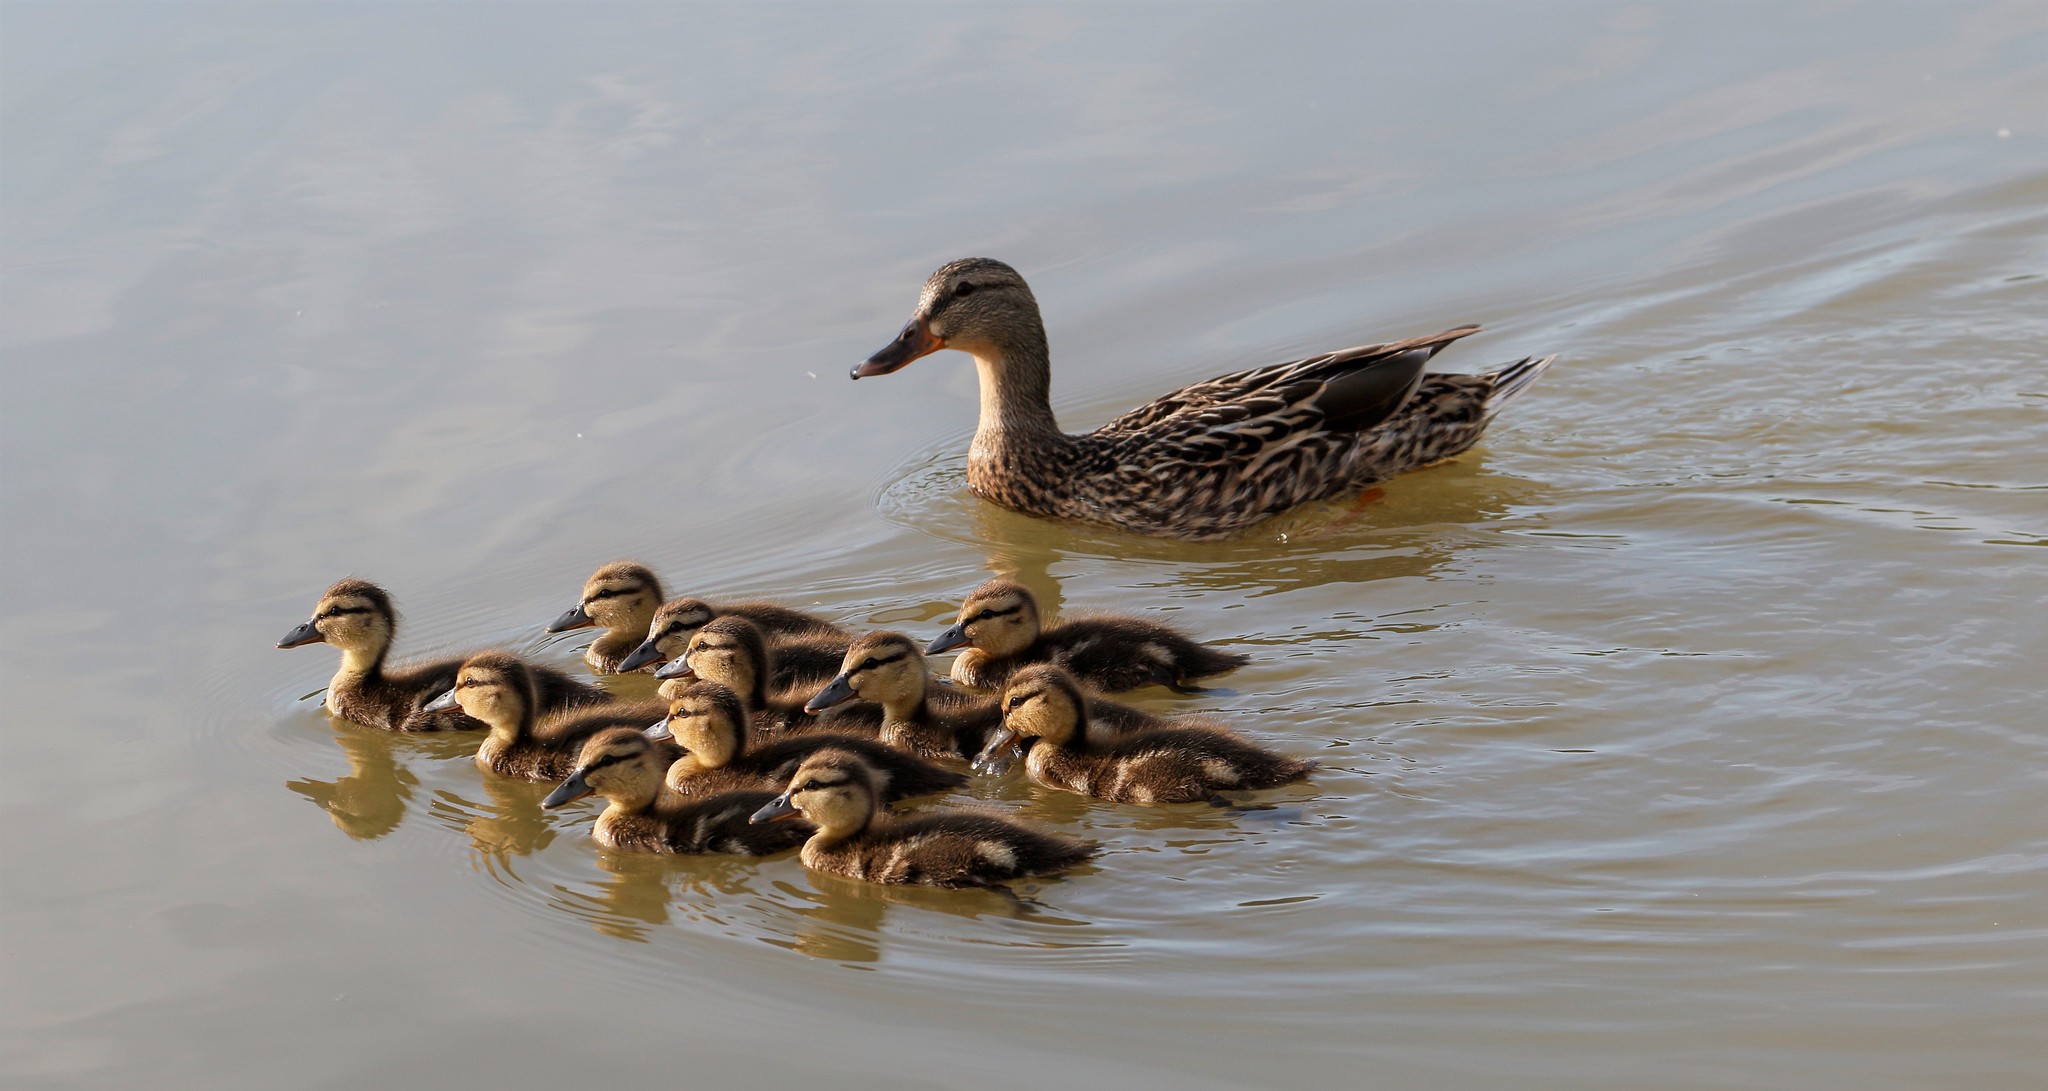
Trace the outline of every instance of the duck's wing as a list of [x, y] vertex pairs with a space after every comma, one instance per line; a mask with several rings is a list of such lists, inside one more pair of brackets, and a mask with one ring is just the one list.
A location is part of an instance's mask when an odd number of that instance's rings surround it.
[[1447, 344], [1481, 330], [1475, 324], [1407, 340], [1354, 347], [1299, 360], [1226, 375], [1185, 387], [1129, 411], [1097, 429], [1096, 436], [1156, 430], [1177, 418], [1222, 412], [1208, 424], [1235, 424], [1256, 415], [1302, 406], [1315, 412], [1322, 427], [1352, 432], [1372, 427], [1396, 411], [1420, 382], [1424, 364]]

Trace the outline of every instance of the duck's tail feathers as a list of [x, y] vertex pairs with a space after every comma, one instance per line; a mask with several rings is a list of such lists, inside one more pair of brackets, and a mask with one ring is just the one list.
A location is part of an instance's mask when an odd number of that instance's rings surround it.
[[1552, 355], [1539, 358], [1530, 357], [1509, 365], [1492, 374], [1493, 385], [1484, 402], [1482, 419], [1489, 420], [1509, 402], [1520, 394], [1554, 363], [1558, 357]]

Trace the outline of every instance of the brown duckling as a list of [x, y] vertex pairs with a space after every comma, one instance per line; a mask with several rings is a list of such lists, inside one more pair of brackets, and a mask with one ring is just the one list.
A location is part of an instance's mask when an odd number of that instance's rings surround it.
[[[690, 639], [684, 654], [655, 672], [660, 680], [697, 677], [720, 683], [738, 694], [758, 730], [771, 733], [823, 722], [804, 710], [805, 695], [802, 690], [770, 686], [774, 665], [773, 654], [756, 625], [736, 616], [719, 617], [699, 629]], [[878, 706], [858, 705], [828, 715], [831, 728], [872, 735], [883, 715]]]
[[1114, 802], [1141, 803], [1221, 802], [1218, 791], [1272, 788], [1304, 779], [1317, 763], [1273, 753], [1216, 725], [1188, 723], [1098, 738], [1091, 736], [1083, 692], [1071, 675], [1050, 664], [1027, 667], [1013, 675], [1003, 697], [1004, 725], [984, 750], [986, 756], [1015, 745], [1022, 736], [1034, 739], [1024, 761], [1030, 778], [1043, 785]]
[[857, 755], [826, 749], [807, 758], [793, 775], [789, 787], [751, 817], [755, 823], [771, 823], [799, 813], [817, 828], [804, 844], [799, 859], [809, 868], [866, 882], [954, 887], [989, 887], [1023, 876], [1049, 875], [1077, 866], [1096, 856], [1100, 845], [1024, 825], [990, 813], [955, 810], [927, 810], [911, 815], [891, 815], [882, 809], [875, 771]]
[[619, 673], [639, 668], [624, 665], [646, 632], [663, 597], [662, 586], [653, 572], [643, 565], [625, 560], [600, 566], [586, 581], [577, 605], [556, 618], [545, 630], [551, 634], [602, 625], [605, 631], [585, 652], [585, 660], [598, 674]]
[[928, 644], [926, 655], [967, 647], [954, 662], [951, 676], [961, 684], [988, 689], [1000, 688], [1014, 671], [1027, 663], [1055, 662], [1091, 686], [1113, 693], [1158, 683], [1183, 693], [1200, 692], [1194, 680], [1234, 670], [1249, 662], [1249, 656], [1215, 650], [1164, 624], [1126, 615], [1092, 614], [1043, 625], [1034, 595], [1019, 583], [999, 577], [976, 588], [963, 604], [955, 624]]
[[769, 830], [750, 822], [748, 817], [776, 798], [770, 790], [725, 792], [703, 797], [683, 797], [668, 790], [663, 783], [667, 751], [635, 729], [612, 728], [590, 737], [584, 744], [573, 773], [543, 800], [543, 808], [554, 809], [594, 794], [603, 795], [609, 804], [594, 823], [593, 836], [599, 843], [617, 850], [681, 854], [726, 853], [745, 855], [770, 855], [798, 846], [810, 833], [807, 822], [794, 831]]
[[[805, 711], [819, 713], [856, 698], [883, 708], [878, 737], [886, 744], [925, 758], [970, 758], [982, 750], [989, 736], [1000, 727], [1002, 716], [998, 697], [933, 688], [922, 652], [907, 635], [890, 631], [878, 631], [856, 639], [848, 650], [839, 674], [805, 704]], [[1171, 725], [1173, 720], [1090, 693], [1086, 698], [1090, 721], [1104, 731], [1116, 732]]]
[[424, 707], [429, 713], [458, 708], [490, 729], [475, 758], [478, 765], [504, 776], [535, 781], [555, 781], [566, 777], [574, 767], [583, 741], [602, 730], [625, 726], [641, 727], [666, 710], [660, 701], [613, 702], [573, 708], [542, 717], [537, 711], [535, 674], [532, 665], [507, 652], [495, 651], [475, 654], [462, 664], [453, 689]]
[[748, 717], [739, 697], [724, 685], [700, 679], [679, 693], [663, 721], [647, 731], [650, 739], [673, 738], [685, 753], [669, 767], [664, 781], [670, 789], [687, 796], [740, 788], [764, 788], [780, 792], [801, 760], [822, 749], [841, 749], [863, 757], [876, 772], [885, 803], [959, 788], [968, 781], [964, 775], [940, 768], [871, 738], [833, 732], [827, 726], [801, 729], [757, 744], [749, 738]]
[[774, 667], [768, 682], [772, 687], [781, 688], [828, 679], [836, 669], [846, 647], [846, 633], [823, 619], [772, 603], [744, 602], [716, 606], [696, 598], [677, 598], [659, 606], [646, 630], [646, 638], [620, 663], [620, 671], [636, 670], [670, 661], [684, 653], [693, 634], [719, 616], [743, 616], [760, 630], [773, 651]]
[[[387, 591], [367, 581], [348, 577], [331, 585], [317, 604], [312, 619], [289, 632], [276, 646], [287, 649], [325, 641], [341, 650], [341, 666], [328, 685], [325, 707], [337, 717], [368, 727], [399, 731], [466, 730], [483, 728], [483, 724], [452, 708], [429, 712], [424, 706], [451, 689], [465, 657], [455, 656], [388, 668], [384, 664], [400, 620]], [[611, 700], [607, 693], [551, 668], [534, 666], [537, 708], [543, 712]]]

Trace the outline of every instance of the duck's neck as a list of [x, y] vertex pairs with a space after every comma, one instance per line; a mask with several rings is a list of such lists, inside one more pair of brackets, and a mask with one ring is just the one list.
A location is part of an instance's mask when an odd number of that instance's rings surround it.
[[1042, 328], [1034, 328], [999, 349], [991, 345], [974, 354], [980, 389], [980, 418], [973, 446], [995, 452], [1016, 443], [1063, 438], [1050, 404], [1050, 366], [1046, 340]]
[[644, 780], [631, 785], [617, 785], [604, 794], [608, 804], [608, 811], [616, 815], [622, 815], [645, 812], [653, 807], [663, 790], [663, 783], [658, 778], [650, 781]]
[[336, 677], [371, 678], [379, 675], [389, 644], [373, 647], [345, 647], [341, 649], [341, 664]]

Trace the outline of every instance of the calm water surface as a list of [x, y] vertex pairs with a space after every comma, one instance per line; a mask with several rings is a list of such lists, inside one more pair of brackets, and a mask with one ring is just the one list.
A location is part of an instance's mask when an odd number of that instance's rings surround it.
[[[1189, 7], [9, 6], [1, 7], [5, 393], [4, 1058], [10, 1087], [715, 1086], [835, 1079], [840, 1086], [2037, 1087], [2048, 1080], [2048, 738], [2040, 705], [2048, 632], [2048, 11], [2037, 5]], [[623, 555], [653, 563], [677, 593], [782, 596], [851, 623], [932, 634], [968, 587], [1001, 571], [1068, 605], [1145, 608], [1257, 659], [1215, 696], [1146, 703], [1209, 709], [1325, 769], [1246, 814], [1092, 805], [1005, 778], [972, 794], [1107, 843], [1100, 866], [1003, 896], [864, 889], [780, 861], [653, 860], [597, 852], [584, 810], [542, 815], [544, 788], [479, 777], [464, 739], [396, 739], [332, 723], [317, 706], [334, 654], [270, 648], [334, 577], [357, 572], [395, 589], [414, 652], [500, 644], [573, 665], [580, 642], [540, 635], [596, 564]], [[1546, 351], [1563, 360], [1467, 457], [1221, 545], [1181, 546], [1026, 520], [975, 502], [961, 484], [974, 375], [956, 354], [853, 386], [844, 370], [895, 333], [932, 266], [979, 252], [1019, 265], [1048, 311], [1062, 419], [1081, 428], [1187, 380], [1319, 349], [1486, 322], [1439, 361], [1467, 371]]]

